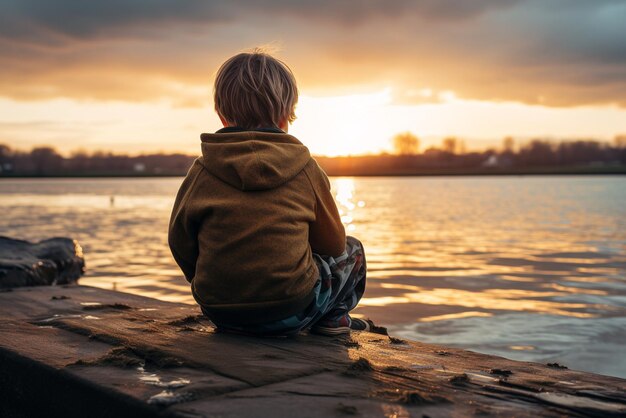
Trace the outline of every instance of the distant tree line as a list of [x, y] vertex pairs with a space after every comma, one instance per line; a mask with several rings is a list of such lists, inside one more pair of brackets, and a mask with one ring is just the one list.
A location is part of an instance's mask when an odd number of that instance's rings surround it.
[[503, 139], [501, 147], [477, 151], [468, 151], [463, 140], [453, 137], [443, 138], [440, 146], [431, 146], [420, 153], [420, 139], [410, 132], [397, 134], [392, 140], [394, 154], [348, 157], [317, 157], [318, 161], [330, 175], [409, 175], [432, 174], [478, 174], [589, 173], [626, 173], [626, 135], [616, 136], [612, 143], [594, 140], [565, 140], [556, 142], [542, 139], [535, 139], [524, 143], [518, 147], [513, 137], [507, 137]]
[[7, 145], [0, 144], [0, 176], [20, 175], [37, 176], [71, 176], [90, 175], [95, 176], [122, 175], [180, 175], [186, 173], [196, 156], [181, 154], [150, 154], [135, 156], [131, 156], [100, 151], [92, 153], [81, 151], [74, 152], [68, 157], [61, 156], [53, 147], [35, 147], [29, 152], [13, 150]]
[[[414, 135], [406, 131], [393, 137], [394, 154], [342, 157], [315, 157], [329, 175], [415, 175], [424, 174], [571, 173], [626, 173], [626, 135], [617, 136], [612, 143], [589, 140], [580, 140], [555, 142], [541, 139], [535, 139], [518, 146], [513, 138], [504, 138], [501, 147], [477, 151], [467, 151], [463, 141], [453, 137], [444, 138], [440, 147], [432, 146], [419, 153], [420, 140]], [[0, 144], [0, 176], [121, 176], [184, 175], [197, 156], [181, 154], [151, 154], [132, 156], [103, 152], [88, 153], [83, 151], [75, 151], [67, 157], [62, 156], [53, 147], [37, 147], [27, 152], [12, 149], [8, 146]]]

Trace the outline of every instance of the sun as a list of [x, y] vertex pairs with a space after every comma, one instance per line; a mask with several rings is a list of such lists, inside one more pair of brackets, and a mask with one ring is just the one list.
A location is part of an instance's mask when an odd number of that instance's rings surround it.
[[389, 148], [384, 139], [392, 130], [380, 116], [391, 101], [391, 89], [386, 89], [375, 93], [324, 97], [301, 96], [296, 111], [298, 118], [290, 128], [290, 132], [308, 146], [313, 154], [330, 156], [345, 155], [354, 155], [379, 152]]

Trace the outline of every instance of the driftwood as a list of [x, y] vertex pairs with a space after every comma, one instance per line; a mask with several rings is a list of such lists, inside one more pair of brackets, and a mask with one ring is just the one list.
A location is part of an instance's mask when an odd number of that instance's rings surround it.
[[74, 240], [67, 238], [54, 238], [34, 243], [0, 236], [0, 288], [75, 283], [84, 272], [85, 265], [81, 247]]
[[530, 417], [575, 416], [624, 416], [626, 412], [626, 380], [567, 369], [563, 366], [523, 362], [451, 348], [407, 341], [363, 331], [341, 339], [304, 334], [294, 338], [255, 338], [219, 333], [195, 306], [163, 302], [138, 296], [83, 286], [54, 286], [17, 289], [0, 294], [0, 416], [134, 416], [313, 417], [324, 416], [395, 417], [418, 416], [440, 417], [473, 415]]

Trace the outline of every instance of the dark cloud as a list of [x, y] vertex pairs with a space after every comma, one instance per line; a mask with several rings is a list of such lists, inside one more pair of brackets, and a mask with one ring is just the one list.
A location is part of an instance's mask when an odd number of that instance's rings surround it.
[[318, 19], [339, 23], [358, 23], [382, 17], [395, 17], [407, 15], [429, 19], [460, 20], [474, 17], [491, 9], [505, 8], [521, 0], [388, 0], [383, 2], [378, 0], [348, 1], [327, 0], [317, 1], [269, 0], [225, 1], [187, 0], [176, 1], [168, 0], [110, 0], [97, 2], [77, 0], [3, 0], [0, 4], [2, 12], [0, 19], [0, 33], [7, 37], [34, 37], [51, 32], [74, 37], [87, 37], [124, 31], [138, 27], [170, 25], [179, 23], [194, 24], [217, 24], [230, 21], [244, 15], [259, 14], [264, 20], [273, 15], [285, 15], [308, 19]]
[[55, 33], [75, 37], [89, 37], [101, 34], [110, 34], [136, 26], [166, 24], [174, 24], [178, 22], [193, 22], [197, 21], [208, 22], [224, 18], [219, 5], [213, 2], [195, 1], [145, 0], [111, 0], [94, 2], [77, 0], [60, 0], [56, 1], [38, 0], [3, 0], [2, 7], [0, 33], [7, 37], [34, 38], [47, 33]]
[[424, 102], [424, 97], [405, 93], [429, 87], [436, 91], [453, 89], [460, 97], [495, 100], [513, 100], [557, 106], [615, 102], [626, 105], [626, 4], [623, 0], [429, 0], [297, 1], [283, 0], [233, 1], [109, 0], [103, 3], [80, 0], [0, 0], [0, 92], [7, 97], [33, 99], [59, 96], [94, 99], [147, 100], [169, 98], [180, 103], [205, 103], [186, 87], [208, 86], [212, 72], [227, 57], [238, 50], [277, 40], [283, 48], [282, 55], [294, 68], [306, 88], [393, 84], [401, 101]]
[[573, 0], [553, 0], [550, 2], [534, 1], [533, 6], [520, 9], [515, 18], [507, 21], [509, 37], [527, 41], [519, 57], [537, 64], [548, 62], [567, 63], [573, 65], [594, 62], [601, 64], [626, 64], [626, 6], [626, 2], [621, 0], [597, 0], [593, 2]]

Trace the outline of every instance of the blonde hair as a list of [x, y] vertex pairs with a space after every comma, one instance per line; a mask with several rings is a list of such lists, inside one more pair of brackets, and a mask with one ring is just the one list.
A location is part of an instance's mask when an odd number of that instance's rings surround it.
[[214, 100], [216, 112], [226, 121], [239, 127], [249, 129], [268, 126], [278, 126], [282, 122], [286, 120], [292, 123], [295, 119], [295, 108], [298, 98], [298, 91], [295, 78], [289, 67], [284, 63], [259, 49], [255, 49], [250, 53], [240, 53], [228, 59], [219, 69], [216, 76], [214, 88]]

